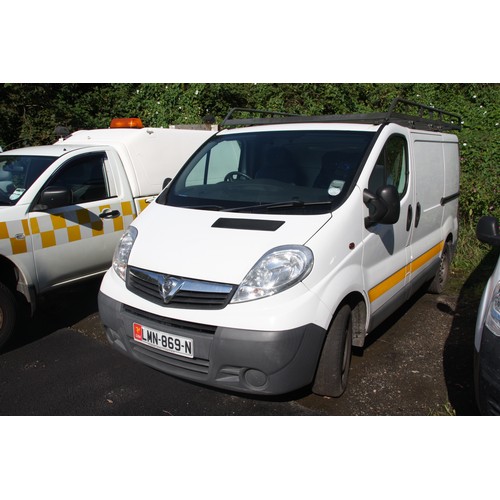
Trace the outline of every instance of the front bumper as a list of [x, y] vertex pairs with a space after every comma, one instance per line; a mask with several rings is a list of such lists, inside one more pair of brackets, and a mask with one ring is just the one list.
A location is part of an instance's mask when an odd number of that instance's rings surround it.
[[476, 349], [474, 355], [474, 373], [476, 400], [481, 414], [486, 415], [500, 415], [500, 338], [492, 333], [485, 325], [483, 328], [479, 353]]
[[[125, 305], [100, 292], [98, 297], [99, 311], [109, 341], [115, 348], [136, 360], [171, 375], [215, 387], [245, 393], [274, 395], [287, 393], [310, 384], [313, 380], [326, 332], [323, 328], [313, 324], [282, 331], [265, 331], [247, 330], [192, 323], [155, 315]], [[138, 343], [133, 338], [133, 325], [134, 321], [156, 330], [191, 338], [194, 344], [194, 358], [188, 358], [164, 352], [152, 347]]]

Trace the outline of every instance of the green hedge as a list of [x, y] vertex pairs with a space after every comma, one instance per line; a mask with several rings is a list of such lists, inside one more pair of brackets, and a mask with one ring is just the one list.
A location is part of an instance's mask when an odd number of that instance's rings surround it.
[[0, 87], [0, 145], [14, 147], [54, 142], [53, 131], [56, 125], [65, 125], [73, 129], [108, 127], [111, 117], [122, 116], [139, 116], [146, 126], [167, 126], [171, 124], [200, 123], [206, 115], [212, 115], [219, 123], [231, 107], [245, 107], [303, 114], [326, 114], [386, 111], [394, 97], [401, 97], [462, 115], [462, 131], [458, 133], [461, 155], [461, 178], [460, 217], [462, 222], [471, 225], [483, 214], [492, 214], [500, 218], [498, 178], [500, 159], [500, 84], [434, 84], [430, 83], [380, 84], [322, 84], [306, 83], [300, 84], [278, 83], [273, 84], [231, 83], [148, 83], [144, 84], [5, 84]]

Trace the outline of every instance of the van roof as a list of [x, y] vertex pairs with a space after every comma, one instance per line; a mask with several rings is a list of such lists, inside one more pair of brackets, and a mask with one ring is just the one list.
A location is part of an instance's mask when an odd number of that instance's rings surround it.
[[307, 130], [316, 131], [339, 130], [369, 132], [375, 132], [380, 128], [381, 124], [337, 123], [330, 123], [324, 122], [312, 123], [302, 122], [300, 123], [287, 123], [279, 124], [259, 125], [236, 128], [230, 128], [221, 130], [218, 135], [237, 134], [241, 133], [258, 132], [285, 131], [294, 131], [298, 130], [302, 131]]

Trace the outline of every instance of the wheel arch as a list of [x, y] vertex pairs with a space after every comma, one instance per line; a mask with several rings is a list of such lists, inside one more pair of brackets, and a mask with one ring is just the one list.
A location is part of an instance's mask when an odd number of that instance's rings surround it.
[[35, 300], [33, 295], [30, 291], [30, 287], [23, 272], [13, 261], [2, 255], [0, 255], [0, 270], [1, 282], [18, 298], [20, 294], [31, 306], [31, 310], [33, 313], [35, 306]]
[[340, 309], [344, 304], [348, 304], [351, 308], [352, 312], [353, 346], [359, 347], [363, 347], [366, 336], [367, 314], [367, 310], [365, 298], [360, 292], [350, 292], [339, 305], [337, 309]]

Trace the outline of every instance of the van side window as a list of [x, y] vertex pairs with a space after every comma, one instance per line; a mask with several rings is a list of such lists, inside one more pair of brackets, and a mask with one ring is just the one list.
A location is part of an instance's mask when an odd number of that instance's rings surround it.
[[69, 188], [72, 194], [73, 204], [77, 204], [109, 198], [109, 194], [104, 169], [105, 153], [98, 153], [81, 156], [68, 161], [55, 175], [50, 181], [49, 186], [60, 186]]
[[406, 190], [408, 179], [408, 150], [406, 140], [403, 136], [395, 135], [389, 138], [380, 154], [369, 180], [368, 189], [373, 192], [385, 185], [393, 185], [396, 187], [401, 199]]
[[231, 172], [238, 171], [239, 167], [241, 152], [241, 147], [238, 141], [232, 140], [227, 140], [219, 143], [200, 159], [196, 165], [189, 174], [186, 180], [185, 186], [194, 186], [206, 184], [214, 184], [219, 182], [223, 182], [226, 175]]

